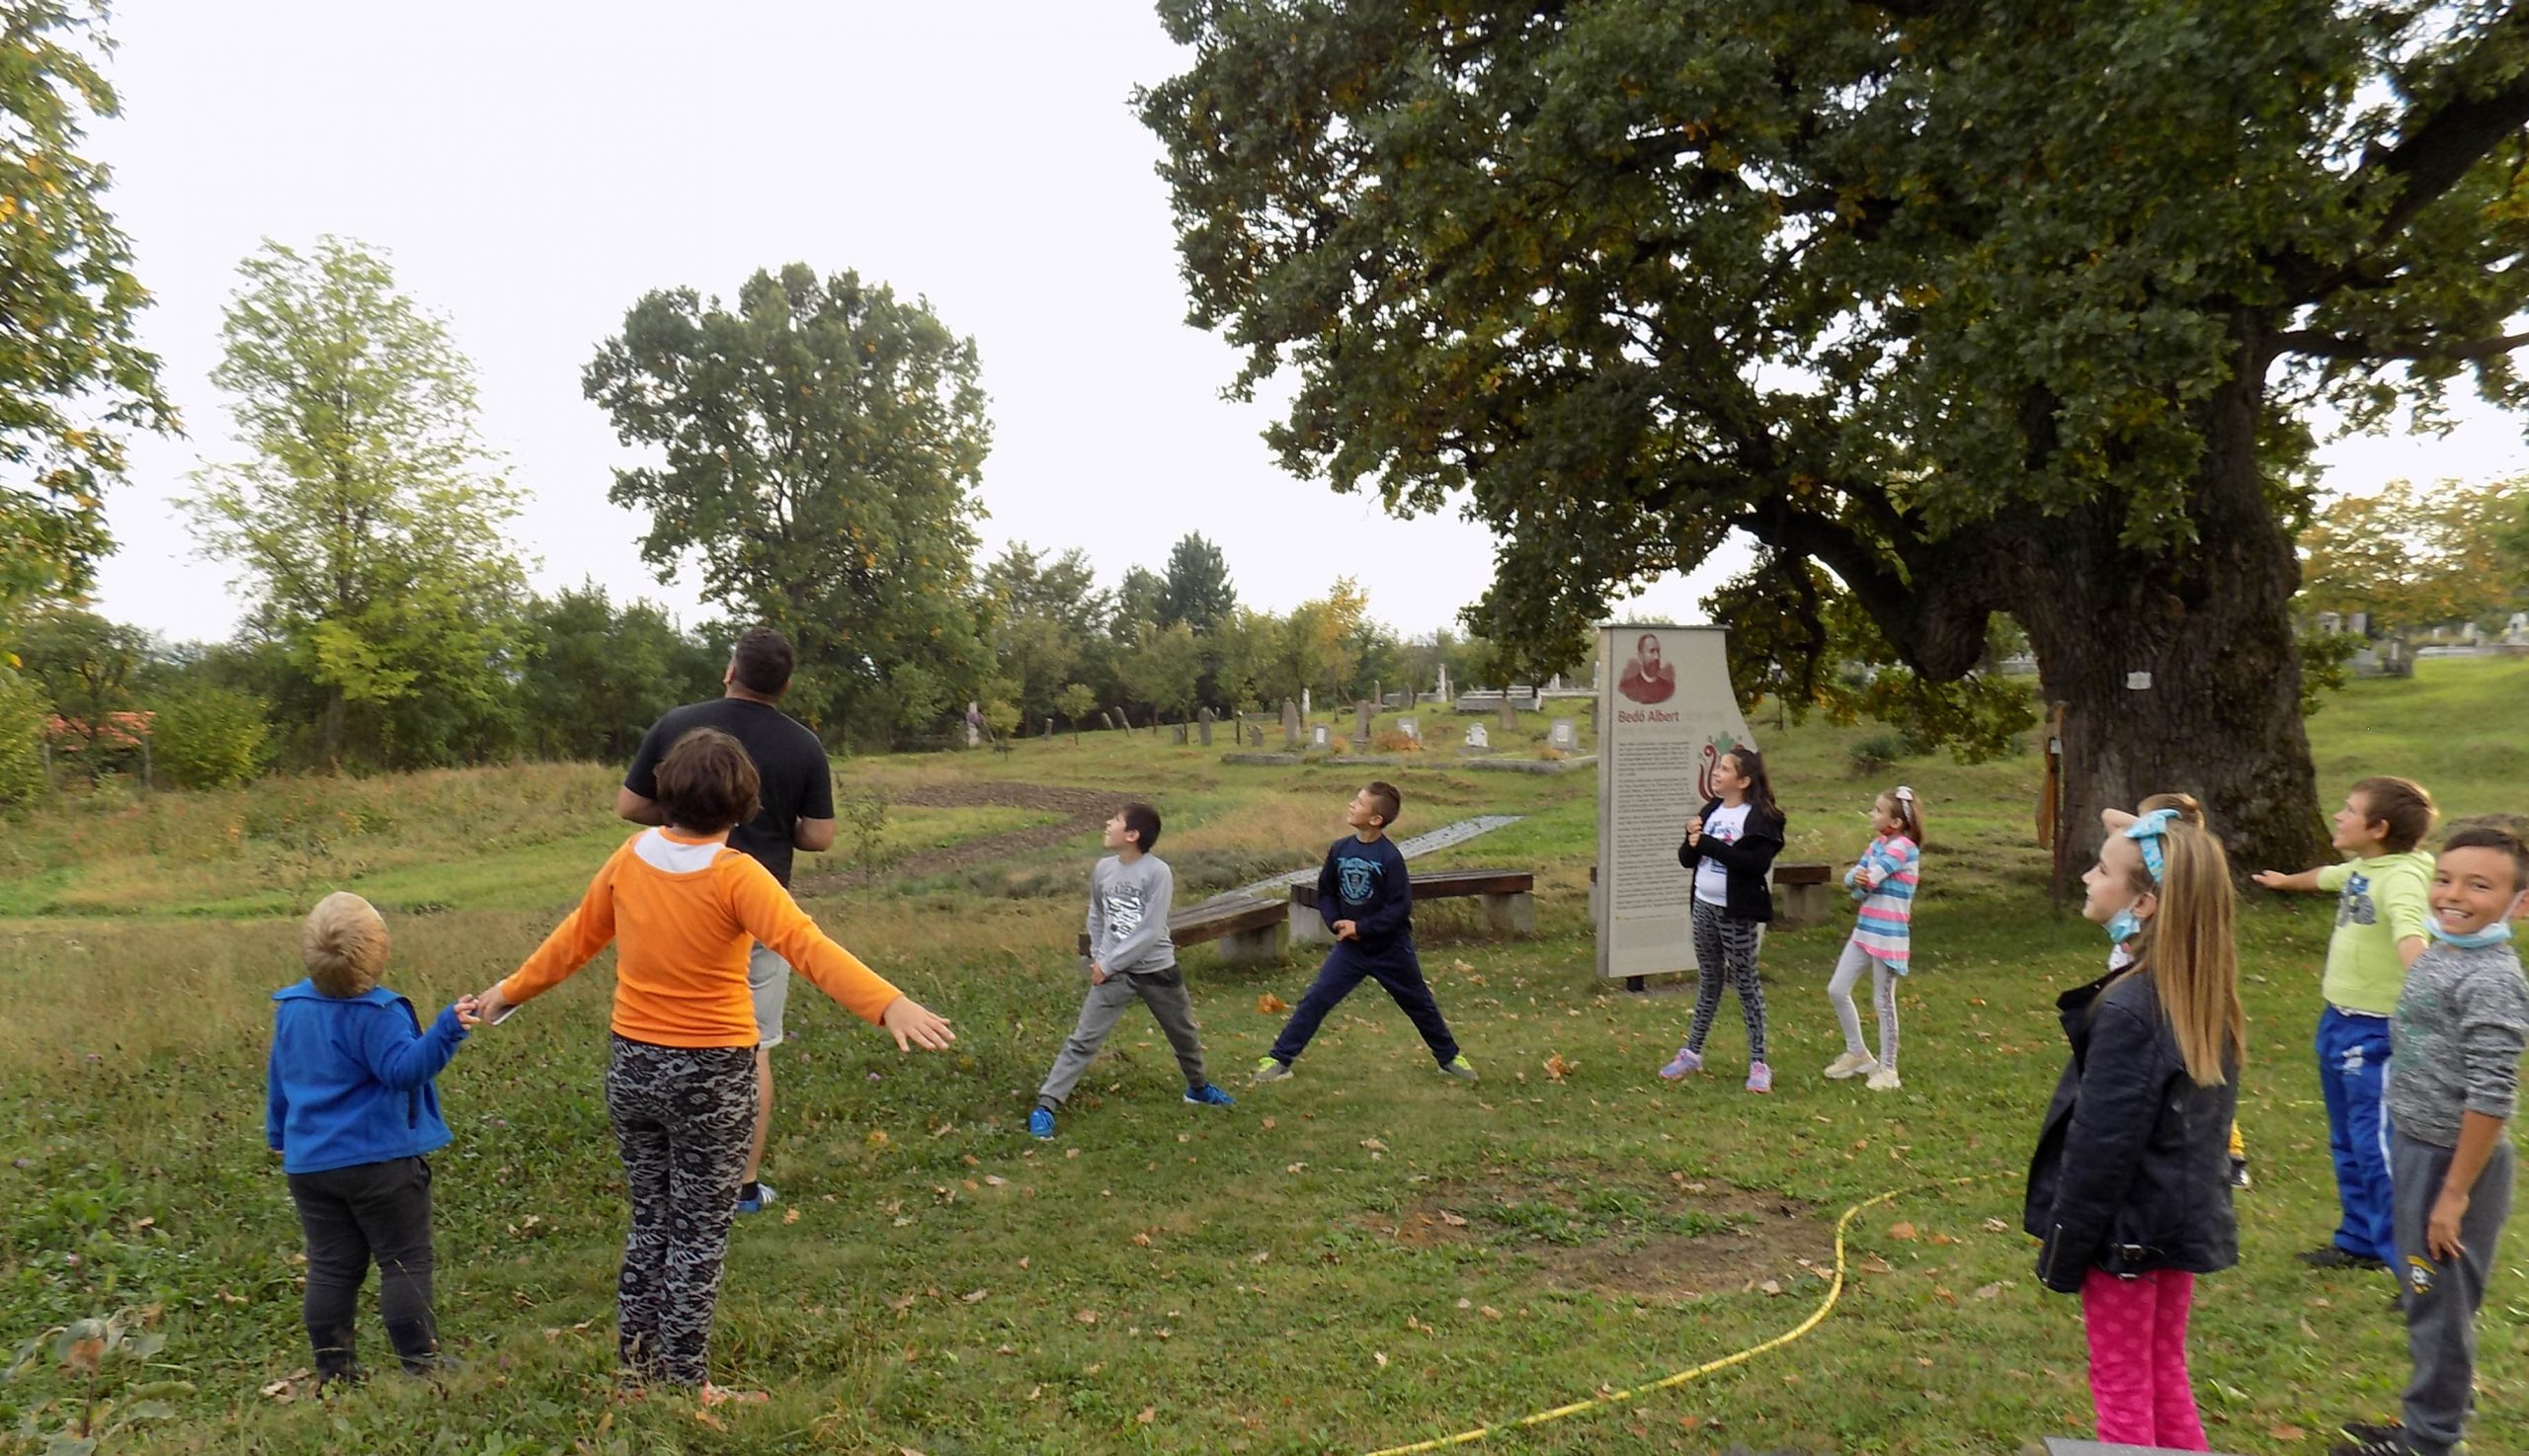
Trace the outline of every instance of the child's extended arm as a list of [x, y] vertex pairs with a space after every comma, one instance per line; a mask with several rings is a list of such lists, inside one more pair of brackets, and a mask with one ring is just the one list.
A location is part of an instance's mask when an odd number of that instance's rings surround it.
[[1153, 892], [1144, 899], [1141, 921], [1134, 930], [1115, 940], [1098, 962], [1109, 974], [1134, 970], [1148, 957], [1153, 947], [1166, 931], [1173, 901], [1173, 873], [1164, 862], [1152, 860], [1150, 864], [1156, 872]]
[[466, 1035], [454, 1005], [445, 1008], [427, 1030], [408, 1022], [406, 1010], [401, 1004], [377, 1008], [361, 1018], [361, 1058], [379, 1083], [398, 1091], [409, 1091], [425, 1085], [447, 1067]]
[[2428, 878], [2425, 874], [2384, 874], [2374, 887], [2378, 916], [2391, 934], [2403, 966], [2409, 969], [2428, 946]]
[[2165, 1078], [2157, 1046], [2161, 1029], [2115, 1004], [2098, 1006], [2079, 1087], [2077, 1107], [2062, 1150], [2062, 1171], [2055, 1206], [2045, 1233], [2037, 1269], [2041, 1282], [2059, 1293], [2078, 1293], [2103, 1250], [2117, 1210], [2127, 1194], [2155, 1120]]
[[615, 937], [612, 886], [617, 859], [630, 850], [628, 842], [596, 873], [581, 903], [546, 938], [519, 969], [482, 997], [486, 1014], [497, 1014], [508, 1007], [520, 1005], [550, 989], [581, 969]]
[[912, 1042], [937, 1051], [955, 1040], [945, 1020], [914, 1002], [824, 933], [763, 865], [744, 854], [729, 854], [715, 866], [725, 877], [732, 911], [743, 928], [847, 1010], [893, 1034], [902, 1050]]
[[2281, 892], [2319, 892], [2322, 888], [2318, 881], [2322, 869], [2315, 868], [2291, 874], [2274, 870], [2261, 870], [2252, 876], [2254, 883], [2269, 890]]

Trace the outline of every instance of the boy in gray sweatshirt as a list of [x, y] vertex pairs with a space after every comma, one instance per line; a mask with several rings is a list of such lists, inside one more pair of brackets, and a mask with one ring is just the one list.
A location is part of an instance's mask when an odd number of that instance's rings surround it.
[[2428, 894], [2430, 946], [2411, 964], [2397, 1008], [2387, 1088], [2396, 1249], [2412, 1367], [2400, 1423], [2348, 1423], [2333, 1456], [2447, 1456], [2459, 1446], [2474, 1402], [2475, 1327], [2511, 1202], [2514, 1161], [2506, 1126], [2516, 1107], [2520, 1061], [2529, 1040], [2529, 990], [2506, 924], [2529, 894], [2529, 847], [2512, 828], [2481, 823], [2453, 831], [2437, 858]]
[[1029, 1135], [1044, 1141], [1055, 1136], [1055, 1116], [1093, 1061], [1127, 1005], [1137, 998], [1148, 1006], [1174, 1048], [1186, 1083], [1185, 1103], [1227, 1107], [1235, 1100], [1208, 1081], [1198, 1031], [1168, 930], [1174, 880], [1168, 864], [1151, 853], [1161, 833], [1161, 818], [1151, 805], [1127, 803], [1104, 827], [1103, 847], [1115, 851], [1092, 868], [1087, 922], [1090, 987], [1076, 1024], [1044, 1082], [1028, 1120]]

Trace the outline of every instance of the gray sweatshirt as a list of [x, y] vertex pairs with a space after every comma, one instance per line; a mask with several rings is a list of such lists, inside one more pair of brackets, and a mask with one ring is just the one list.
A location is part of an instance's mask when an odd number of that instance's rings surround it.
[[2407, 1138], [2446, 1148], [2458, 1145], [2464, 1111], [2508, 1119], [2515, 1110], [2520, 1062], [2529, 1038], [2529, 989], [2513, 946], [2507, 942], [2470, 950], [2435, 940], [2408, 970], [2392, 1025], [2393, 1054], [2388, 1073], [2387, 1100], [2393, 1127]]
[[1165, 860], [1145, 854], [1129, 864], [1113, 854], [1100, 860], [1092, 870], [1087, 925], [1092, 962], [1103, 965], [1109, 973], [1154, 973], [1174, 966], [1174, 946], [1167, 930], [1173, 896], [1173, 874]]

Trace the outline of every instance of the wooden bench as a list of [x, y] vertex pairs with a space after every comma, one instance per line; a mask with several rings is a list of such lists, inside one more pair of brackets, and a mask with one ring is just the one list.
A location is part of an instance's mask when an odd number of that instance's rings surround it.
[[1832, 896], [1841, 886], [1831, 865], [1824, 862], [1777, 862], [1772, 866], [1771, 881], [1781, 892], [1781, 911], [1775, 923], [1780, 930], [1798, 930], [1826, 923], [1833, 914]]
[[[1171, 940], [1179, 947], [1218, 939], [1224, 963], [1236, 965], [1274, 961], [1282, 958], [1288, 942], [1286, 908], [1280, 902], [1252, 896], [1240, 896], [1210, 901], [1173, 912], [1168, 923]], [[1077, 938], [1078, 954], [1085, 960], [1091, 953], [1090, 937], [1084, 930]]]
[[[1537, 928], [1532, 872], [1504, 869], [1469, 868], [1416, 873], [1411, 875], [1412, 894], [1417, 901], [1445, 898], [1480, 897], [1488, 929], [1501, 933], [1533, 933]], [[1290, 886], [1288, 910], [1289, 940], [1299, 944], [1329, 943], [1333, 937], [1319, 912], [1316, 882], [1306, 881]]]

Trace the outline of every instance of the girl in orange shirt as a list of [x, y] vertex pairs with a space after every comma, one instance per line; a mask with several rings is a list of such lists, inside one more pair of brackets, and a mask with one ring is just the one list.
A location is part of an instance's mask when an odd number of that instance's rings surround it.
[[627, 841], [598, 872], [580, 905], [517, 971], [481, 997], [481, 1016], [492, 1022], [575, 973], [612, 941], [618, 950], [606, 1095], [625, 1173], [632, 1213], [618, 1284], [618, 1350], [632, 1378], [694, 1389], [707, 1403], [730, 1397], [707, 1381], [707, 1345], [727, 1243], [757, 1113], [755, 1051], [759, 1036], [746, 975], [751, 943], [763, 942], [844, 1007], [892, 1034], [900, 1049], [941, 1050], [955, 1040], [946, 1020], [909, 999], [825, 934], [758, 861], [726, 846], [727, 831], [756, 812], [758, 771], [734, 737], [702, 728], [682, 738], [657, 768], [658, 798], [668, 823]]

